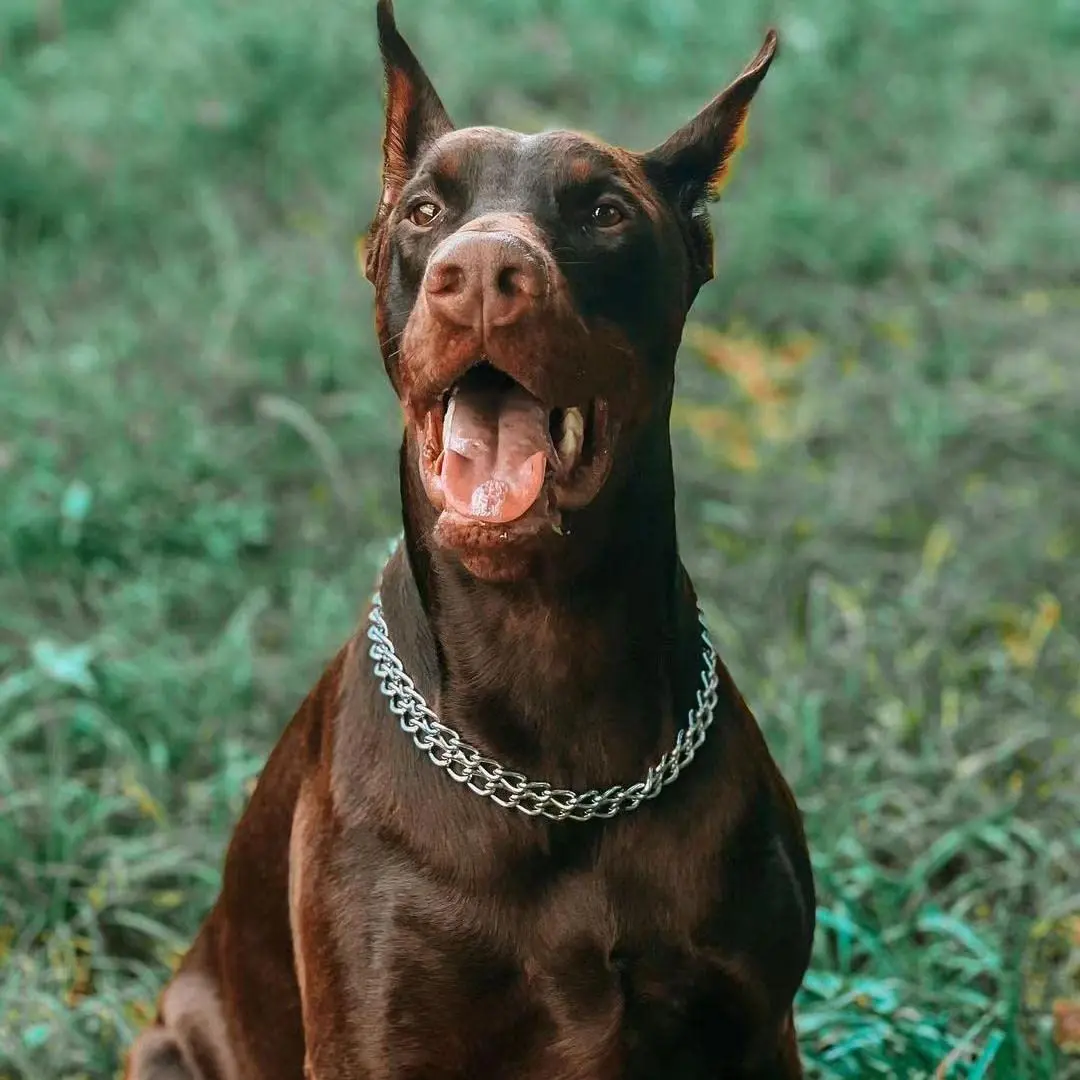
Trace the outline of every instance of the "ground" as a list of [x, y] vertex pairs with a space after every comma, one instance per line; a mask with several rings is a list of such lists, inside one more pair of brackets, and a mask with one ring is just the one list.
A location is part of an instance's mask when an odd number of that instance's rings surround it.
[[[696, 304], [683, 352], [675, 427], [683, 545], [717, 639], [804, 807], [820, 892], [819, 935], [798, 1018], [812, 1077], [1077, 1078], [1080, 1061], [1054, 1047], [1080, 1035], [1080, 373], [1080, 148], [1080, 20], [1075, 0], [906, 0], [664, 0], [398, 0], [398, 14], [459, 122], [580, 127], [641, 149], [659, 140], [737, 72], [774, 19], [784, 43], [752, 114], [748, 142], [717, 212], [718, 278]], [[397, 520], [394, 449], [400, 420], [375, 353], [369, 288], [356, 272], [354, 242], [376, 204], [380, 94], [370, 0], [341, 0], [310, 9], [286, 0], [4, 0], [0, 39], [0, 1078], [108, 1078], [218, 887], [222, 846], [278, 731], [357, 617]]]

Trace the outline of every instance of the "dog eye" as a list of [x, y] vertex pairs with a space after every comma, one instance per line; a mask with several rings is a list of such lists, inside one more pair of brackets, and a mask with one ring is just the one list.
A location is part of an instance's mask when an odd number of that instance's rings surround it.
[[619, 207], [612, 202], [602, 201], [593, 206], [590, 217], [593, 225], [600, 228], [611, 228], [624, 221], [625, 215]]
[[425, 227], [429, 225], [438, 217], [441, 212], [440, 206], [430, 201], [425, 201], [416, 205], [409, 213], [409, 220], [415, 225], [421, 227]]

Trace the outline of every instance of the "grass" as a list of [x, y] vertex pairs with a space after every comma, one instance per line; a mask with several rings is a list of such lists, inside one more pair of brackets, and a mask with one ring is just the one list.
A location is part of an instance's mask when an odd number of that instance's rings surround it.
[[[716, 216], [722, 239], [718, 279], [698, 302], [687, 337], [675, 425], [684, 547], [719, 643], [804, 806], [820, 890], [820, 931], [799, 1014], [802, 1043], [812, 1077], [1080, 1078], [1080, 1060], [1054, 1048], [1052, 1002], [1080, 999], [1080, 383], [1080, 189], [1075, 117], [1080, 98], [1080, 28], [1075, 1], [730, 0], [644, 0], [400, 0], [400, 16], [455, 115], [466, 122], [583, 127], [637, 147], [656, 142], [739, 69], [774, 18], [787, 44], [755, 107], [750, 141]], [[397, 517], [394, 477], [397, 414], [373, 347], [369, 289], [357, 276], [351, 246], [376, 200], [379, 85], [370, 2], [343, 0], [311, 15], [284, 0], [6, 0], [0, 22], [0, 1078], [18, 1080], [115, 1076], [120, 1054], [216, 892], [223, 845], [277, 731], [356, 618]]]

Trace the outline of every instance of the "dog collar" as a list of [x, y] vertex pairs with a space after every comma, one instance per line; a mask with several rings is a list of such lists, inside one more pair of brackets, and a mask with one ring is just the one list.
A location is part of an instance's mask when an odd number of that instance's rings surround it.
[[578, 792], [559, 788], [508, 769], [464, 740], [457, 731], [441, 722], [407, 674], [393, 646], [378, 591], [374, 594], [368, 620], [369, 654], [380, 690], [403, 730], [437, 767], [478, 795], [532, 817], [542, 816], [555, 821], [605, 819], [633, 810], [660, 794], [691, 762], [711, 726], [718, 697], [717, 657], [699, 608], [698, 612], [703, 646], [702, 687], [697, 691], [695, 705], [671, 748], [635, 784]]

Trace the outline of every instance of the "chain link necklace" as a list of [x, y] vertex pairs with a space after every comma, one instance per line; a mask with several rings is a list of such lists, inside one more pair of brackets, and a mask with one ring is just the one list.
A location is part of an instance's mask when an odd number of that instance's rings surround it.
[[630, 785], [578, 792], [556, 788], [543, 781], [531, 781], [524, 775], [506, 768], [462, 739], [457, 731], [442, 723], [413, 684], [396, 653], [382, 609], [380, 592], [374, 593], [367, 632], [375, 677], [392, 713], [399, 718], [400, 727], [429, 758], [451, 778], [502, 807], [558, 821], [605, 819], [633, 810], [656, 796], [690, 764], [712, 723], [718, 688], [717, 657], [699, 608], [698, 612], [703, 646], [702, 687], [696, 692], [696, 702], [672, 747], [647, 772], [644, 779]]

